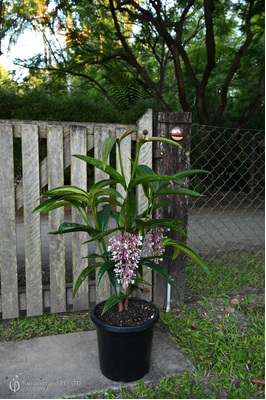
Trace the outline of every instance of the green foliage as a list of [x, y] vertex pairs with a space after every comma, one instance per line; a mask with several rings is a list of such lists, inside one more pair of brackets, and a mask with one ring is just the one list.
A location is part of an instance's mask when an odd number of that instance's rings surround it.
[[[46, 199], [32, 211], [45, 213], [59, 207], [70, 205], [78, 210], [85, 224], [80, 224], [68, 222], [61, 224], [56, 232], [49, 232], [53, 234], [61, 234], [80, 231], [87, 232], [90, 238], [86, 243], [94, 241], [98, 245], [99, 256], [102, 260], [101, 264], [97, 262], [85, 268], [78, 278], [74, 290], [74, 295], [91, 271], [99, 267], [97, 282], [97, 288], [104, 274], [107, 274], [114, 293], [107, 301], [104, 308], [104, 312], [131, 294], [134, 289], [138, 289], [138, 285], [127, 284], [125, 295], [123, 292], [116, 271], [116, 264], [112, 257], [112, 253], [107, 249], [106, 238], [115, 232], [129, 233], [140, 236], [141, 247], [143, 244], [142, 240], [149, 231], [155, 227], [167, 227], [184, 234], [177, 221], [157, 219], [152, 219], [153, 211], [165, 203], [158, 202], [158, 197], [164, 194], [170, 195], [174, 194], [200, 196], [198, 193], [182, 187], [183, 183], [181, 178], [205, 171], [191, 170], [180, 172], [171, 176], [154, 173], [151, 169], [144, 165], [138, 166], [139, 157], [142, 146], [149, 142], [160, 141], [181, 148], [179, 143], [163, 138], [147, 138], [140, 134], [137, 141], [136, 157], [132, 163], [131, 179], [127, 181], [124, 170], [124, 164], [121, 152], [121, 142], [136, 130], [130, 130], [124, 133], [120, 139], [108, 138], [104, 142], [102, 150], [102, 161], [89, 156], [79, 155], [73, 156], [107, 173], [110, 178], [95, 183], [88, 192], [75, 186], [66, 185], [52, 189], [43, 194], [39, 199]], [[152, 254], [137, 259], [138, 268], [134, 271], [138, 275], [138, 282], [145, 283], [142, 274], [142, 266], [147, 266], [163, 277], [178, 295], [178, 291], [172, 279], [162, 267], [154, 262], [155, 255], [167, 246], [172, 246], [174, 250], [173, 259], [182, 251], [187, 255], [208, 274], [208, 269], [204, 262], [194, 251], [184, 244], [172, 239], [163, 239], [160, 248]], [[144, 194], [147, 199], [147, 209], [137, 216], [136, 197], [135, 190], [140, 184], [144, 189]], [[115, 144], [119, 157], [120, 173], [114, 168], [106, 164]], [[120, 184], [124, 191], [123, 195], [110, 186]], [[116, 221], [116, 228], [108, 229], [110, 217]], [[117, 208], [117, 213], [112, 212], [111, 207], [114, 203]], [[180, 183], [180, 188], [173, 187], [172, 182]], [[93, 217], [93, 223], [89, 218], [88, 208]], [[102, 203], [106, 204], [101, 208]]]

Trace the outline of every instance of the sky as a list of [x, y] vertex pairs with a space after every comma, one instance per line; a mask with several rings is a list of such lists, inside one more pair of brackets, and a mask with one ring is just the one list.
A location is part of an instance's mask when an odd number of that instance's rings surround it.
[[12, 46], [8, 53], [8, 38], [5, 38], [2, 42], [1, 49], [4, 54], [0, 56], [0, 63], [5, 70], [9, 71], [16, 70], [15, 79], [21, 79], [27, 74], [28, 70], [17, 66], [13, 63], [16, 57], [21, 58], [29, 58], [33, 56], [39, 52], [43, 52], [42, 41], [41, 36], [29, 30], [27, 30], [20, 36], [16, 44]]

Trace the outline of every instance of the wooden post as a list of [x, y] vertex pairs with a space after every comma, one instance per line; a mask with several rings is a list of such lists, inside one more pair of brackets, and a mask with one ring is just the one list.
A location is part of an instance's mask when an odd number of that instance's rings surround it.
[[[160, 112], [154, 116], [154, 131], [153, 136], [162, 137], [170, 139], [170, 131], [172, 127], [178, 126], [184, 129], [184, 138], [179, 142], [182, 146], [182, 150], [178, 149], [177, 147], [162, 143], [155, 143], [153, 152], [154, 160], [154, 171], [159, 174], [172, 175], [177, 172], [190, 169], [190, 151], [191, 131], [190, 126], [192, 119], [191, 113], [171, 112]], [[161, 263], [163, 267], [173, 279], [179, 292], [180, 299], [179, 300], [171, 289], [171, 305], [173, 308], [184, 301], [185, 279], [186, 257], [182, 252], [175, 260], [165, 258]], [[156, 218], [162, 218], [173, 219], [183, 221], [181, 227], [185, 232], [187, 231], [188, 211], [188, 196], [179, 196], [167, 195], [159, 200], [170, 200], [170, 203], [156, 211]], [[154, 280], [154, 288], [153, 299], [155, 304], [161, 309], [166, 308], [167, 296], [167, 282], [160, 276], [155, 273]], [[168, 232], [167, 236], [186, 244], [186, 237], [174, 232]], [[172, 256], [173, 252], [172, 248], [166, 248], [164, 255], [168, 256]], [[186, 178], [184, 187], [188, 187], [189, 182]]]

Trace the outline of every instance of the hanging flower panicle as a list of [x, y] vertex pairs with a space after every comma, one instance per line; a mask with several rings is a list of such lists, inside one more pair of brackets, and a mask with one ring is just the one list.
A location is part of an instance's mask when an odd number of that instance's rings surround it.
[[[147, 257], [152, 255], [153, 254], [160, 248], [162, 244], [162, 240], [164, 237], [165, 228], [159, 227], [153, 227], [145, 236], [142, 251], [142, 255]], [[158, 257], [153, 260], [158, 265], [161, 260], [162, 262], [162, 258]], [[163, 248], [156, 254], [159, 256], [163, 255], [165, 248]]]
[[138, 266], [138, 262], [140, 258], [141, 253], [142, 237], [126, 232], [122, 235], [117, 235], [111, 238], [110, 241], [111, 245], [108, 247], [108, 251], [112, 251], [112, 260], [116, 261], [116, 266], [115, 271], [123, 288], [127, 288], [130, 283], [134, 283], [134, 279], [136, 276], [135, 271]]

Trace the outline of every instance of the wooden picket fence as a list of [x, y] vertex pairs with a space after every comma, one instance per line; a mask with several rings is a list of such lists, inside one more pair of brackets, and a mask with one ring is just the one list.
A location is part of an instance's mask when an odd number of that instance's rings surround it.
[[[72, 233], [72, 244], [73, 284], [66, 284], [65, 275], [65, 242], [64, 235], [49, 235], [49, 255], [50, 283], [48, 287], [42, 285], [42, 264], [41, 251], [42, 247], [41, 232], [41, 214], [33, 214], [32, 210], [39, 204], [35, 201], [40, 195], [42, 189], [48, 185], [48, 190], [64, 184], [64, 169], [71, 165], [71, 184], [87, 190], [87, 164], [71, 155], [76, 154], [86, 155], [89, 150], [94, 148], [94, 157], [101, 159], [102, 142], [109, 136], [120, 137], [126, 130], [137, 127], [138, 133], [142, 133], [144, 129], [148, 131], [148, 135], [152, 135], [152, 111], [148, 110], [134, 125], [32, 121], [0, 120], [0, 181], [1, 193], [0, 216], [1, 235], [0, 244], [0, 275], [1, 279], [0, 310], [3, 319], [18, 317], [21, 311], [26, 311], [27, 316], [42, 315], [47, 308], [53, 313], [64, 312], [70, 308], [74, 310], [81, 310], [90, 308], [91, 304], [107, 298], [110, 292], [110, 288], [107, 281], [103, 281], [99, 290], [95, 295], [95, 289], [89, 283], [83, 284], [73, 300], [73, 287], [81, 271], [87, 264], [86, 256], [87, 247], [81, 245], [87, 238], [86, 233]], [[18, 288], [18, 282], [17, 244], [16, 231], [16, 212], [23, 206], [24, 223], [26, 288]], [[13, 138], [20, 138], [22, 143], [22, 158], [23, 178], [20, 184], [15, 188]], [[137, 133], [123, 140], [122, 153], [126, 167], [127, 176], [130, 176], [131, 141], [137, 140]], [[60, 208], [49, 213], [49, 231], [57, 230], [58, 226], [64, 221], [64, 210]], [[152, 167], [152, 145], [147, 144], [139, 162]], [[47, 157], [39, 163], [39, 139], [46, 139], [47, 145]], [[145, 206], [145, 199], [140, 190], [137, 194], [139, 213]], [[72, 222], [82, 223], [80, 216], [76, 210], [72, 210]], [[95, 168], [95, 183], [107, 175]]]

